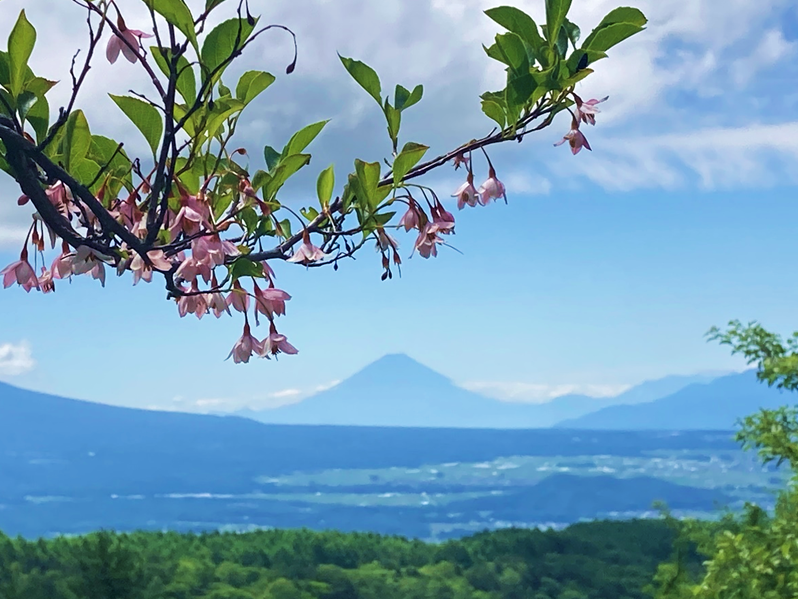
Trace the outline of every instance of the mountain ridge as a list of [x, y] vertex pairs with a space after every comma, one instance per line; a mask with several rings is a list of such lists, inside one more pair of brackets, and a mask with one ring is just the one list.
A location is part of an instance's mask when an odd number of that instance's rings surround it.
[[566, 418], [587, 414], [618, 402], [638, 403], [661, 397], [696, 381], [711, 380], [713, 375], [675, 375], [641, 383], [614, 398], [599, 398], [575, 394], [564, 395], [544, 403], [510, 402], [488, 397], [458, 386], [450, 379], [404, 354], [388, 354], [365, 366], [337, 385], [295, 403], [263, 410], [240, 410], [232, 414], [271, 424], [432, 427], [515, 429], [549, 427]]
[[744, 372], [721, 377], [707, 383], [691, 384], [672, 394], [647, 403], [608, 406], [588, 414], [558, 422], [554, 428], [571, 429], [604, 430], [673, 430], [673, 426], [679, 424], [679, 430], [734, 429], [737, 420], [762, 408], [773, 409], [792, 402], [792, 396], [758, 381], [755, 370]]

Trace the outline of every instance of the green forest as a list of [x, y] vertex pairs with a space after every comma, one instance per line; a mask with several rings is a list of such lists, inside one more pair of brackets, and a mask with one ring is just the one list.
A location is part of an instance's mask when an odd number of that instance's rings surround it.
[[[562, 531], [513, 529], [479, 533], [467, 538], [437, 544], [366, 533], [315, 532], [307, 530], [283, 530], [231, 533], [182, 534], [171, 532], [143, 532], [124, 534], [102, 531], [79, 537], [30, 540], [0, 536], [0, 596], [4, 599], [476, 599], [635, 599], [649, 596], [643, 589], [650, 584], [659, 564], [671, 558], [676, 532], [669, 522], [662, 520], [606, 521], [576, 524]], [[701, 563], [695, 554], [688, 560], [694, 569]]]

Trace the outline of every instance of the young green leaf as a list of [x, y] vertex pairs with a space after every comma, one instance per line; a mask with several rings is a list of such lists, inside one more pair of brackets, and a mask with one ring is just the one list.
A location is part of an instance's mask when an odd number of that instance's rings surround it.
[[249, 277], [262, 278], [264, 275], [262, 266], [259, 262], [255, 262], [243, 256], [236, 259], [228, 268], [230, 277], [234, 281], [244, 277]]
[[[177, 69], [178, 77], [176, 83], [176, 88], [186, 103], [190, 105], [194, 103], [197, 95], [195, 74], [188, 60], [185, 56], [179, 56], [177, 63]], [[168, 48], [161, 48], [154, 46], [150, 48], [151, 53], [160, 69], [166, 76], [170, 76], [170, 65], [172, 58], [171, 50]]]
[[412, 92], [400, 85], [396, 85], [395, 91], [394, 104], [396, 109], [401, 111], [406, 109], [420, 101], [423, 94], [423, 85], [417, 85]]
[[531, 17], [519, 9], [511, 6], [502, 6], [486, 10], [485, 14], [497, 23], [509, 31], [514, 33], [520, 37], [537, 52], [543, 44], [544, 40], [540, 34], [536, 23]]
[[296, 132], [290, 139], [282, 152], [282, 156], [285, 157], [300, 153], [317, 137], [329, 120], [324, 120], [309, 125]]
[[328, 205], [332, 197], [334, 186], [334, 165], [330, 165], [320, 173], [317, 182], [317, 194], [321, 205]]
[[203, 72], [203, 80], [207, 79], [213, 72], [219, 69], [218, 76], [223, 69], [222, 65], [229, 62], [240, 50], [253, 31], [255, 25], [250, 25], [246, 19], [233, 18], [222, 22], [209, 33], [204, 41], [200, 55]]
[[379, 202], [380, 195], [377, 189], [379, 183], [381, 170], [379, 162], [367, 163], [359, 159], [355, 159], [356, 182], [363, 200], [364, 198], [373, 209]]
[[571, 5], [571, 0], [546, 0], [546, 19], [547, 23], [546, 30], [547, 39], [549, 46], [553, 48], [557, 41], [561, 27], [566, 17]]
[[605, 52], [622, 41], [645, 29], [644, 27], [629, 23], [617, 23], [604, 27], [592, 34], [589, 42], [587, 39], [583, 48], [592, 50]]
[[386, 103], [384, 109], [387, 125], [388, 133], [391, 140], [396, 146], [401, 123], [401, 112], [389, 104], [386, 98]]
[[156, 108], [146, 102], [136, 98], [125, 96], [118, 96], [109, 94], [112, 99], [117, 105], [133, 123], [143, 135], [152, 149], [153, 154], [156, 154], [163, 132], [163, 123], [160, 114]]
[[609, 48], [644, 29], [647, 22], [645, 15], [639, 9], [628, 7], [620, 7], [609, 12], [583, 42], [582, 49], [605, 52]]
[[8, 53], [0, 50], [0, 87], [10, 88], [10, 65]]
[[393, 168], [393, 174], [394, 184], [398, 185], [407, 174], [423, 157], [429, 148], [424, 145], [412, 142], [408, 142], [404, 146], [399, 154], [394, 161]]
[[268, 170], [271, 171], [276, 167], [279, 161], [281, 156], [273, 147], [266, 145], [264, 148], [264, 159], [267, 165]]
[[183, 0], [143, 0], [148, 8], [162, 15], [167, 22], [175, 27], [185, 35], [195, 49], [198, 48], [196, 33], [194, 23], [194, 19], [189, 8]]
[[36, 32], [34, 28], [26, 18], [25, 10], [23, 9], [10, 33], [8, 40], [9, 83], [11, 95], [16, 96], [21, 92], [28, 63], [36, 41]]
[[91, 135], [88, 123], [82, 110], [77, 110], [70, 114], [64, 128], [64, 135], [61, 142], [61, 152], [63, 156], [63, 163], [64, 168], [70, 171], [86, 158], [91, 145]]
[[344, 57], [339, 54], [339, 58], [348, 72], [357, 83], [374, 98], [376, 102], [382, 106], [381, 93], [381, 86], [379, 78], [377, 74], [371, 67], [360, 61]]
[[236, 89], [236, 98], [243, 102], [244, 104], [248, 104], [271, 85], [275, 81], [275, 77], [268, 72], [258, 71], [247, 71], [241, 77], [238, 82]]
[[511, 32], [506, 34], [500, 34], [496, 35], [496, 44], [498, 51], [504, 59], [503, 62], [509, 66], [514, 71], [519, 74], [523, 73], [528, 74], [530, 65], [529, 65], [527, 53], [522, 40], [517, 34]]
[[499, 128], [503, 130], [506, 125], [506, 117], [505, 112], [501, 106], [501, 105], [494, 101], [490, 100], [482, 100], [481, 104], [483, 113], [498, 124]]

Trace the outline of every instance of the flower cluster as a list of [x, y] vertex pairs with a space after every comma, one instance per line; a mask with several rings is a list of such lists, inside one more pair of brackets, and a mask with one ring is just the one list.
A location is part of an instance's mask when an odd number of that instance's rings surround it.
[[575, 155], [579, 153], [583, 147], [592, 151], [588, 141], [585, 136], [580, 130], [580, 124], [583, 122], [595, 126], [595, 115], [600, 112], [596, 107], [596, 105], [607, 100], [608, 95], [600, 100], [592, 99], [585, 102], [576, 94], [573, 94], [576, 105], [576, 113], [572, 113], [572, 123], [571, 128], [555, 146], [561, 145], [567, 141], [571, 148], [572, 153]]

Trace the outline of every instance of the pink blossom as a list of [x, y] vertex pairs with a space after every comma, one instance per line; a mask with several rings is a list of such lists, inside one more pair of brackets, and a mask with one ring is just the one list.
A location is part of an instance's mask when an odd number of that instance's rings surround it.
[[428, 223], [424, 229], [420, 233], [414, 245], [414, 250], [418, 250], [419, 254], [424, 258], [437, 256], [437, 245], [445, 242], [438, 234], [439, 230], [438, 224], [432, 223]]
[[111, 260], [111, 256], [106, 256], [84, 245], [77, 248], [74, 256], [71, 261], [72, 270], [72, 274], [78, 275], [90, 273], [95, 280], [99, 280], [104, 287], [105, 281], [105, 265], [103, 260]]
[[53, 278], [62, 279], [71, 276], [73, 273], [73, 269], [72, 265], [74, 257], [74, 254], [72, 254], [68, 245], [65, 242], [62, 247], [62, 252], [53, 262], [50, 268]]
[[141, 43], [141, 38], [148, 38], [153, 36], [138, 30], [128, 29], [120, 15], [117, 23], [119, 35], [113, 34], [107, 45], [106, 52], [107, 60], [113, 65], [118, 58], [120, 51], [130, 63], [134, 63], [139, 59], [136, 51], [132, 50], [130, 46], [137, 49]]
[[489, 167], [489, 178], [478, 188], [478, 193], [480, 197], [480, 203], [483, 205], [487, 205], [491, 199], [503, 198], [506, 203], [506, 192], [504, 184], [496, 178], [496, 174], [493, 168]]
[[254, 352], [261, 356], [264, 352], [264, 342], [260, 341], [251, 335], [249, 323], [245, 323], [243, 333], [241, 337], [235, 344], [227, 358], [233, 357], [234, 363], [247, 363]]
[[226, 304], [239, 312], [246, 313], [249, 308], [249, 294], [241, 287], [240, 283], [236, 281], [232, 290], [226, 300]]
[[27, 252], [23, 250], [19, 260], [5, 267], [0, 273], [3, 277], [3, 284], [4, 288], [8, 288], [15, 282], [21, 286], [27, 293], [34, 287], [38, 289], [40, 284], [31, 265], [28, 261]]
[[408, 209], [399, 221], [399, 227], [404, 226], [406, 232], [412, 229], [419, 227], [419, 215], [414, 202], [413, 203], [412, 199]]
[[59, 181], [58, 182], [49, 187], [44, 191], [53, 206], [57, 209], [57, 211], [65, 217], [68, 217], [69, 213], [69, 205], [71, 201], [71, 194], [63, 182]]
[[306, 229], [304, 232], [302, 245], [294, 253], [291, 257], [287, 259], [287, 262], [300, 263], [306, 265], [310, 263], [322, 260], [328, 256], [318, 247], [312, 244]]
[[202, 237], [192, 241], [192, 254], [197, 261], [208, 263], [213, 266], [218, 266], [224, 264], [227, 256], [236, 256], [241, 253], [234, 244], [228, 241], [221, 240], [218, 233]]
[[291, 299], [290, 295], [284, 291], [273, 287], [262, 289], [255, 282], [254, 286], [255, 310], [271, 319], [275, 315], [285, 315], [285, 302]]
[[55, 289], [52, 273], [41, 266], [41, 273], [38, 278], [40, 286], [40, 292], [45, 293], [53, 292]]
[[443, 234], [454, 233], [455, 220], [452, 214], [446, 210], [440, 202], [436, 200], [436, 205], [432, 208], [433, 224], [437, 226], [437, 231]]
[[226, 312], [229, 316], [230, 310], [224, 297], [220, 292], [217, 291], [205, 294], [205, 300], [209, 308], [214, 314], [216, 318], [220, 318], [222, 314]]
[[573, 155], [577, 154], [581, 151], [582, 147], [592, 151], [592, 150], [585, 136], [578, 128], [578, 123], [574, 122], [572, 128], [560, 141], [554, 144], [554, 146], [559, 146], [568, 141]]
[[200, 275], [206, 283], [210, 281], [212, 273], [212, 270], [210, 266], [207, 262], [201, 262], [197, 260], [192, 256], [182, 261], [176, 271], [175, 276], [189, 282], [194, 281]]
[[377, 238], [377, 250], [385, 252], [391, 247], [394, 251], [398, 249], [399, 245], [398, 243], [392, 236], [385, 232], [384, 228], [380, 227], [376, 230]]
[[148, 265], [141, 256], [137, 252], [131, 261], [130, 268], [133, 273], [133, 284], [135, 285], [141, 280], [147, 282], [151, 282], [153, 269], [161, 271], [169, 271], [172, 266], [171, 262], [165, 258], [164, 252], [160, 250], [151, 250], [147, 252], [147, 256], [152, 265]]
[[204, 294], [200, 294], [195, 280], [187, 292], [193, 295], [183, 295], [178, 300], [178, 310], [180, 317], [184, 317], [187, 313], [192, 313], [200, 320], [208, 311], [208, 306]]
[[268, 358], [270, 354], [275, 356], [279, 353], [283, 353], [293, 355], [298, 353], [297, 349], [289, 343], [285, 335], [279, 334], [276, 329], [274, 323], [271, 323], [269, 336], [262, 341], [262, 350], [261, 355]]
[[200, 232], [201, 225], [210, 229], [210, 212], [208, 207], [195, 196], [187, 195], [181, 196], [181, 207], [175, 217], [170, 229], [173, 240], [177, 235], [181, 231], [187, 235], [195, 235]]
[[596, 108], [596, 105], [607, 100], [609, 96], [606, 96], [600, 100], [596, 99], [591, 99], [585, 102], [582, 102], [581, 98], [575, 94], [574, 95], [576, 100], [577, 110], [577, 118], [584, 122], [595, 126], [595, 115], [601, 112]]
[[479, 196], [477, 191], [473, 184], [473, 174], [469, 173], [467, 177], [467, 181], [460, 186], [452, 195], [452, 197], [456, 197], [458, 209], [462, 210], [466, 204], [472, 207], [476, 206], [478, 202]]

